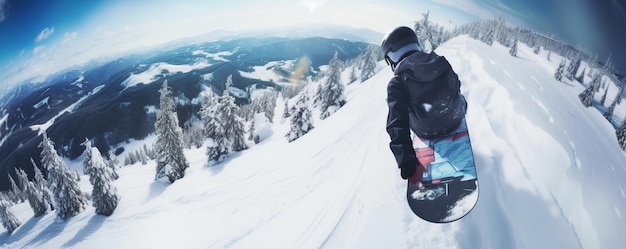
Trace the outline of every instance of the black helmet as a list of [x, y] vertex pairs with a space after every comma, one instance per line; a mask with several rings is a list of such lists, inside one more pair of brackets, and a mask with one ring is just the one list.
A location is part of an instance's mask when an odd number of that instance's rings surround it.
[[410, 28], [405, 26], [401, 26], [394, 29], [388, 33], [384, 37], [381, 45], [381, 49], [386, 60], [388, 64], [391, 64], [393, 68], [397, 62], [391, 61], [389, 57], [389, 52], [395, 52], [399, 50], [409, 44], [415, 44], [419, 50], [419, 43], [415, 32]]

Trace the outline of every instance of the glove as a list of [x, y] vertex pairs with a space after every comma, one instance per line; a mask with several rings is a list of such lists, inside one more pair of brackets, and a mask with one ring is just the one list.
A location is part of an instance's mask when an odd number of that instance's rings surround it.
[[403, 179], [407, 179], [412, 182], [417, 182], [421, 181], [423, 173], [426, 169], [422, 164], [418, 161], [416, 165], [411, 164], [404, 167], [401, 167], [401, 176]]
[[405, 165], [400, 168], [401, 170], [401, 176], [403, 179], [407, 179], [414, 175], [416, 175], [415, 174], [417, 170], [417, 166], [413, 164], [408, 164], [410, 165]]

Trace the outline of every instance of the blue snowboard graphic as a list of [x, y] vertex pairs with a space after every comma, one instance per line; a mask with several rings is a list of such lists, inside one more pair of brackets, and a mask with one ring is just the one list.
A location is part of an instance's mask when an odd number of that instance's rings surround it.
[[417, 137], [412, 141], [418, 160], [427, 167], [422, 178], [423, 189], [420, 189], [418, 184], [409, 183], [407, 190], [407, 199], [410, 207], [415, 214], [424, 220], [437, 223], [445, 223], [457, 220], [465, 216], [475, 205], [478, 199], [478, 186], [476, 170], [467, 126], [464, 120], [458, 129], [443, 137], [432, 139], [426, 139]]

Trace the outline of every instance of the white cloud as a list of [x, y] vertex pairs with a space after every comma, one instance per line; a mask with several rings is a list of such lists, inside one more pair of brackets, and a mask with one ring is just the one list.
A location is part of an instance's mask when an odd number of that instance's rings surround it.
[[33, 50], [33, 55], [37, 55], [37, 54], [41, 53], [41, 51], [46, 47], [43, 45], [39, 45], [41, 46], [36, 46]]
[[52, 28], [46, 28], [40, 32], [40, 33], [35, 40], [36, 43], [38, 43], [46, 39], [52, 35], [55, 32], [54, 27], [50, 27]]
[[61, 43], [64, 44], [66, 44], [74, 40], [78, 37], [78, 33], [75, 31], [73, 32], [64, 34], [64, 38]]
[[7, 0], [0, 0], [0, 22], [4, 21], [4, 20], [6, 17], [6, 8]]

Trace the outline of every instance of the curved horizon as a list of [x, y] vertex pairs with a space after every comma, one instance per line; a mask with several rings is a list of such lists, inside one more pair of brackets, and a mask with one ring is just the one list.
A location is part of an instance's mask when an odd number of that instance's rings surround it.
[[0, 36], [9, 38], [0, 40], [0, 78], [5, 79], [0, 88], [5, 90], [23, 81], [52, 74], [72, 66], [83, 64], [94, 59], [116, 55], [140, 48], [149, 47], [218, 30], [227, 30], [237, 32], [281, 26], [294, 26], [313, 23], [329, 23], [369, 29], [382, 33], [396, 26], [412, 26], [414, 22], [421, 19], [423, 13], [430, 12], [429, 20], [449, 28], [478, 19], [489, 19], [502, 14], [510, 24], [550, 34], [598, 55], [601, 62], [610, 56], [617, 72], [626, 73], [626, 55], [623, 49], [618, 49], [625, 35], [615, 30], [626, 30], [626, 15], [621, 4], [608, 0], [591, 3], [583, 0], [570, 1], [566, 6], [555, 0], [518, 2], [510, 0], [477, 0], [457, 2], [449, 0], [410, 1], [406, 0], [387, 2], [379, 0], [334, 2], [325, 0], [275, 1], [259, 1], [249, 2], [238, 0], [224, 2], [170, 1], [91, 1], [84, 3], [62, 0], [52, 2], [0, 0]]

